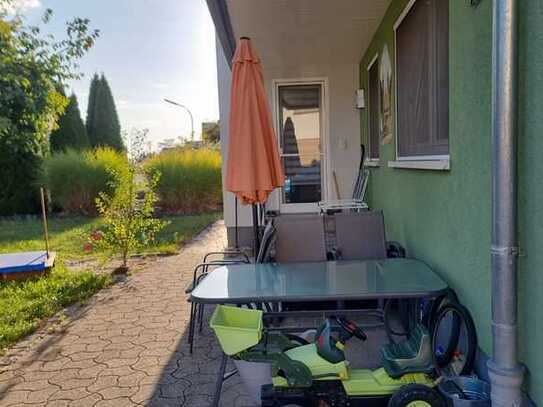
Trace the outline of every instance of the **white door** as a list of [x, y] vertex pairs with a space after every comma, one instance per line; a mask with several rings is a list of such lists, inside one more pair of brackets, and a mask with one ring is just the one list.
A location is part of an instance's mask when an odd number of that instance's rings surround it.
[[313, 212], [318, 210], [317, 203], [324, 199], [324, 165], [325, 153], [323, 147], [323, 83], [276, 83], [276, 95], [278, 126], [278, 137], [282, 164], [286, 179], [285, 184], [280, 193], [280, 206], [281, 212]]

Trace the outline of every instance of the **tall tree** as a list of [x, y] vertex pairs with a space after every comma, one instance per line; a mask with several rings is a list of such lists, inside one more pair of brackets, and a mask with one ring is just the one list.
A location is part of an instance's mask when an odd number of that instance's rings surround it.
[[[67, 81], [78, 78], [77, 69], [77, 61], [93, 44], [99, 32], [89, 30], [89, 20], [76, 18], [67, 23], [66, 38], [58, 41], [51, 35], [42, 34], [40, 26], [27, 26], [21, 16], [9, 16], [6, 11], [13, 2], [9, 0], [0, 0], [0, 178], [2, 185], [0, 189], [0, 216], [33, 212], [39, 208], [38, 181], [40, 175], [42, 159], [49, 151], [49, 135], [57, 120], [64, 110], [69, 100], [57, 90]], [[52, 16], [52, 11], [47, 9], [42, 19], [44, 24], [48, 23]]]
[[95, 146], [94, 139], [95, 131], [95, 120], [96, 98], [97, 92], [100, 85], [100, 79], [97, 73], [95, 73], [92, 79], [90, 84], [88, 104], [87, 108], [86, 125], [87, 134], [90, 144], [93, 148]]
[[51, 151], [55, 152], [60, 151], [64, 151], [69, 148], [79, 150], [81, 150], [89, 147], [89, 142], [85, 125], [82, 120], [76, 95], [72, 93], [69, 99], [68, 105], [63, 115], [59, 118], [57, 130], [53, 131], [50, 137], [50, 143]]
[[[91, 108], [90, 104], [93, 103], [93, 108], [89, 112], [87, 125], [89, 140], [93, 147], [104, 146], [109, 146], [120, 151], [124, 149], [120, 124], [113, 96], [108, 83], [103, 73], [95, 82], [96, 76], [93, 80], [89, 94], [89, 109]], [[94, 92], [92, 89], [94, 84]], [[91, 101], [91, 93], [93, 98]]]

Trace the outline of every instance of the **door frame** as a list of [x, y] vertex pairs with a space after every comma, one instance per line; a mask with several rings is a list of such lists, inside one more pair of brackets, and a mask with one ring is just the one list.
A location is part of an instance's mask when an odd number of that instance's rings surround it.
[[[313, 77], [309, 78], [272, 79], [272, 102], [273, 106], [272, 111], [274, 117], [273, 119], [280, 155], [282, 155], [280, 148], [280, 131], [281, 125], [279, 122], [280, 118], [279, 109], [279, 86], [310, 85], [321, 85], [321, 114], [320, 133], [322, 154], [321, 173], [321, 200], [327, 200], [329, 188], [329, 170], [331, 166], [330, 158], [331, 160], [329, 141], [329, 122], [328, 107], [329, 103], [328, 81], [328, 77]], [[282, 213], [298, 213], [319, 212], [318, 203], [294, 203], [288, 204], [282, 203], [282, 188], [276, 194], [276, 204]]]

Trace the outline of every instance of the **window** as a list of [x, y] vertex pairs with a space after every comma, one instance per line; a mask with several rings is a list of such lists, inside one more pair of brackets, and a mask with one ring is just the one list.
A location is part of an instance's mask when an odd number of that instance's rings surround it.
[[396, 90], [397, 126], [397, 159], [426, 160], [447, 158], [449, 152], [448, 119], [448, 50], [448, 0], [412, 0], [394, 27], [396, 42]]
[[368, 156], [370, 160], [379, 160], [379, 79], [379, 68], [377, 54], [368, 67], [368, 81], [369, 103], [368, 115], [369, 123], [369, 152]]
[[286, 177], [285, 184], [282, 190], [282, 210], [286, 209], [285, 204], [313, 204], [323, 199], [322, 184], [323, 152], [321, 148], [322, 104], [322, 83], [310, 84], [278, 85], [277, 90], [278, 99], [279, 139], [280, 149], [284, 172]]

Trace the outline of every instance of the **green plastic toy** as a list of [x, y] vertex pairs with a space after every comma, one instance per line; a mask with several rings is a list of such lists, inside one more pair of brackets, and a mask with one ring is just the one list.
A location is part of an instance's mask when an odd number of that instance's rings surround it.
[[262, 406], [268, 407], [291, 406], [311, 407], [376, 406], [401, 407], [445, 407], [446, 403], [435, 388], [436, 382], [433, 377], [432, 352], [429, 334], [424, 326], [418, 325], [405, 342], [397, 344], [387, 344], [381, 349], [382, 367], [375, 370], [350, 368], [343, 351], [346, 341], [354, 337], [364, 341], [368, 338], [359, 327], [343, 318], [335, 318], [340, 331], [334, 336], [330, 320], [325, 320], [316, 332], [315, 343], [310, 343], [281, 333], [263, 329], [262, 311], [218, 305], [211, 320], [211, 325], [224, 352], [235, 358], [251, 362], [269, 362], [272, 368], [272, 384], [262, 386]]

